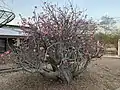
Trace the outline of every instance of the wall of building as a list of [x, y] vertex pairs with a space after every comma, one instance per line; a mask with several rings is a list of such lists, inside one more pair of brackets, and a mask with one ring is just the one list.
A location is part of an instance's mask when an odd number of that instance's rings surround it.
[[[4, 53], [5, 51], [10, 50], [10, 46], [12, 48], [14, 43], [15, 43], [13, 39], [14, 38], [7, 38], [9, 39], [5, 38], [0, 38], [0, 53]], [[8, 41], [7, 42], [7, 40], [8, 40]]]

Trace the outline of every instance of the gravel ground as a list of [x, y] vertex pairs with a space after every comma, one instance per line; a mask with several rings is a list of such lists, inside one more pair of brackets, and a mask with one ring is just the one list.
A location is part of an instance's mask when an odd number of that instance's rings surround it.
[[101, 59], [93, 61], [89, 66], [87, 70], [79, 77], [74, 80], [71, 84], [71, 85], [60, 84], [59, 82], [45, 80], [36, 74], [30, 74], [25, 72], [19, 71], [21, 72], [8, 73], [0, 74], [0, 90], [115, 90], [120, 87], [120, 59], [108, 58], [101, 58]]

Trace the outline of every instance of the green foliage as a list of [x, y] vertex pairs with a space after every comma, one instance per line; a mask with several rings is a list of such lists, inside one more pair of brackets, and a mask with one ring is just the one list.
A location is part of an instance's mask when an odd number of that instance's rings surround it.
[[118, 51], [118, 39], [120, 39], [120, 34], [114, 34], [113, 36], [112, 34], [111, 42], [115, 47]]
[[106, 34], [99, 32], [101, 33], [98, 33], [95, 35], [96, 39], [101, 41], [105, 44], [107, 45], [112, 44], [114, 45], [117, 50], [118, 48], [118, 39], [120, 39], [120, 34], [118, 33]]
[[105, 45], [110, 45], [110, 44], [114, 45], [117, 50], [118, 48], [118, 39], [120, 39], [120, 32], [118, 32], [118, 29], [116, 23], [117, 25], [117, 20], [114, 20], [116, 19], [112, 17], [105, 15], [107, 16], [103, 16], [101, 17], [100, 26], [104, 31], [106, 33], [99, 32], [101, 33], [97, 33], [95, 37], [97, 38], [95, 39], [102, 40], [100, 41], [104, 42]]

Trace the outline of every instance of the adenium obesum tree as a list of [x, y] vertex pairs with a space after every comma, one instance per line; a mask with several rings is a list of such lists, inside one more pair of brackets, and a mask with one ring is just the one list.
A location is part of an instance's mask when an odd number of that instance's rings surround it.
[[[102, 48], [99, 42], [99, 46], [98, 44], [94, 38], [94, 34], [97, 29], [96, 28], [96, 24], [91, 20], [87, 20], [87, 16], [83, 14], [83, 12], [73, 8], [72, 4], [68, 7], [63, 7], [63, 8], [56, 6], [58, 5], [54, 5], [45, 2], [43, 7], [42, 8], [42, 12], [38, 14], [36, 11], [33, 12], [34, 16], [30, 18], [26, 19], [22, 18], [22, 28], [24, 32], [26, 35], [21, 41], [21, 42], [20, 46], [14, 48], [15, 54], [15, 55], [18, 59], [17, 61], [23, 68], [25, 70], [29, 72], [35, 72], [40, 73], [43, 77], [52, 79], [61, 80], [64, 82], [70, 83], [72, 79], [80, 74], [85, 70], [89, 63], [91, 59], [96, 57], [100, 55]], [[30, 28], [25, 29], [26, 26]]]

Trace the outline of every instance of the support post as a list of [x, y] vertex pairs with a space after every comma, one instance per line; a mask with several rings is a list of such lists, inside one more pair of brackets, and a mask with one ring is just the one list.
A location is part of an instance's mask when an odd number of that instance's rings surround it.
[[118, 55], [120, 58], [120, 38], [118, 41]]
[[20, 44], [20, 38], [17, 38], [17, 46], [21, 45]]

